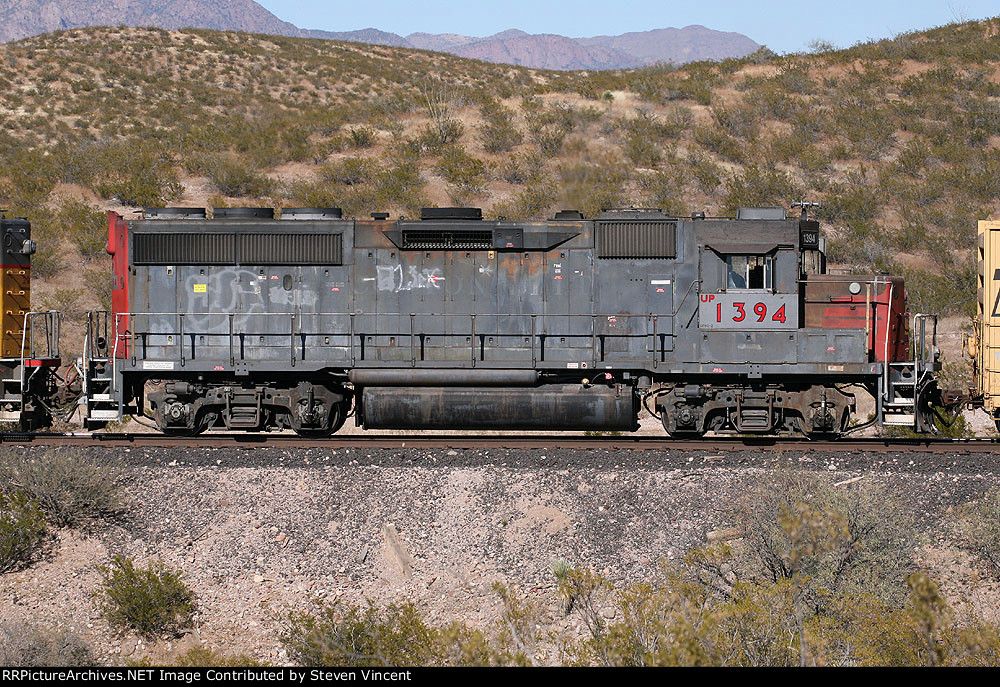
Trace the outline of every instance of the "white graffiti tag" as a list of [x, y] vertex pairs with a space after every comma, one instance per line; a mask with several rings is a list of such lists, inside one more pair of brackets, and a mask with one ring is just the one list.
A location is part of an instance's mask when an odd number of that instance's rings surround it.
[[428, 288], [441, 288], [441, 284], [445, 279], [437, 269], [420, 269], [409, 265], [405, 274], [402, 265], [395, 266], [377, 266], [377, 273], [376, 286], [379, 291], [388, 291], [397, 292]]

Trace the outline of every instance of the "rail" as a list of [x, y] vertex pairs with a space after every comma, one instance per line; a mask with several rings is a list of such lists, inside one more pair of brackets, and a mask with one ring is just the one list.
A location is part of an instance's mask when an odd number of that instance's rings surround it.
[[[996, 454], [1000, 440], [987, 438], [956, 439], [936, 437], [910, 438], [881, 437], [816, 440], [799, 437], [741, 437], [723, 436], [698, 439], [682, 439], [661, 435], [582, 435], [578, 433], [553, 432], [546, 434], [528, 434], [516, 432], [489, 434], [340, 434], [319, 438], [302, 437], [291, 433], [251, 433], [207, 432], [196, 437], [187, 437], [154, 433], [101, 433], [65, 434], [47, 433], [0, 433], [0, 444], [31, 446], [98, 446], [187, 447], [202, 449], [276, 446], [284, 448], [305, 448], [478, 449], [580, 449], [619, 450], [652, 449], [657, 451], [657, 460], [682, 460], [685, 466], [690, 462], [681, 456], [690, 451], [721, 453], [702, 460], [710, 465], [725, 465], [736, 452], [745, 451], [758, 455], [765, 452], [784, 454], [788, 451], [856, 453], [864, 457], [874, 453], [893, 453], [911, 456], [915, 453], [933, 453], [957, 456], [972, 454]], [[437, 458], [436, 466], [463, 459], [459, 457]], [[535, 454], [524, 454], [517, 460], [530, 461], [540, 460]], [[282, 453], [281, 465], [286, 466], [288, 457]], [[743, 459], [736, 459], [737, 464], [746, 467]], [[356, 459], [348, 454], [343, 457], [345, 461]], [[547, 464], [555, 464], [555, 457], [550, 457]], [[216, 464], [217, 456], [212, 455], [212, 465]]]
[[[579, 313], [379, 313], [333, 312], [307, 313], [201, 313], [117, 313], [113, 319], [113, 362], [124, 357], [121, 346], [128, 340], [128, 356], [134, 361], [176, 359], [182, 367], [194, 359], [227, 360], [233, 366], [242, 361], [283, 360], [292, 366], [303, 360], [341, 361], [352, 366], [370, 359], [375, 351], [402, 351], [390, 359], [416, 367], [419, 362], [464, 360], [473, 367], [480, 363], [529, 362], [534, 367], [546, 362], [579, 362], [582, 368], [609, 360], [651, 361], [654, 368], [667, 360], [667, 353], [673, 350], [673, 326], [661, 327], [661, 319], [672, 319], [672, 314]], [[449, 351], [444, 358], [431, 356], [441, 346]], [[310, 357], [310, 350], [324, 349], [323, 357]], [[580, 355], [568, 360], [566, 350]], [[464, 338], [464, 346], [454, 343]]]

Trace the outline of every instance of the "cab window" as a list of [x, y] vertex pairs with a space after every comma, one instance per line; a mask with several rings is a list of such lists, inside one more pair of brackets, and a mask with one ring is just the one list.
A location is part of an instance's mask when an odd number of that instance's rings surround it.
[[731, 255], [726, 257], [727, 269], [727, 278], [726, 283], [727, 289], [740, 289], [771, 290], [773, 286], [773, 257], [769, 255], [760, 256], [756, 255]]

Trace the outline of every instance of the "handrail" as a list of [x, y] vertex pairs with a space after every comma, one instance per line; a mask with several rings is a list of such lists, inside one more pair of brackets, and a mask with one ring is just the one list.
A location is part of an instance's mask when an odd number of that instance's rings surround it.
[[[652, 339], [652, 345], [634, 358], [642, 359], [651, 354], [655, 365], [658, 360], [659, 336], [676, 337], [671, 328], [660, 332], [659, 317], [673, 317], [672, 313], [492, 313], [363, 313], [342, 311], [306, 313], [242, 312], [167, 312], [115, 313], [113, 367], [116, 372], [119, 344], [119, 318], [128, 318], [132, 328], [128, 334], [135, 343], [141, 339], [145, 350], [148, 336], [178, 336], [181, 365], [185, 364], [189, 356], [186, 350], [185, 336], [228, 337], [227, 344], [210, 344], [211, 347], [228, 346], [230, 361], [235, 365], [234, 339], [248, 335], [248, 331], [237, 331], [237, 317], [246, 320], [263, 319], [268, 323], [277, 318], [292, 322], [282, 335], [280, 329], [250, 334], [264, 338], [279, 337], [279, 343], [267, 348], [281, 348], [280, 336], [290, 342], [290, 362], [293, 366], [302, 357], [296, 354], [296, 340], [311, 336], [350, 337], [352, 364], [356, 364], [355, 351], [356, 337], [409, 337], [410, 365], [417, 365], [416, 339], [427, 334], [418, 330], [419, 320], [433, 319], [447, 321], [457, 318], [468, 321], [468, 330], [462, 331], [440, 332], [440, 336], [466, 336], [469, 340], [469, 363], [473, 366], [486, 357], [482, 350], [486, 336], [527, 338], [526, 331], [530, 321], [531, 335], [521, 346], [503, 346], [510, 349], [530, 349], [533, 367], [538, 363], [537, 347], [540, 339], [543, 361], [546, 338], [562, 337], [576, 339], [590, 337], [590, 362], [595, 365], [604, 360], [606, 355], [603, 344], [604, 338]], [[384, 333], [359, 331], [357, 318], [396, 318], [409, 321], [409, 331]], [[580, 322], [582, 317], [590, 320], [588, 333], [540, 331], [539, 317]], [[597, 322], [605, 317], [610, 321], [646, 321], [641, 332], [602, 331]], [[304, 331], [303, 324], [316, 319], [350, 318], [349, 332], [345, 321], [338, 331]], [[160, 317], [176, 318], [178, 332], [141, 330], [136, 324]], [[478, 323], [491, 318], [516, 318], [524, 324], [510, 333], [502, 332], [499, 321], [493, 334], [487, 326], [485, 333]], [[361, 341], [361, 359], [365, 358], [365, 342]], [[245, 359], [242, 343], [239, 358]], [[420, 361], [424, 361], [421, 344]], [[198, 323], [199, 318], [211, 321]], [[207, 331], [198, 331], [202, 324]]]

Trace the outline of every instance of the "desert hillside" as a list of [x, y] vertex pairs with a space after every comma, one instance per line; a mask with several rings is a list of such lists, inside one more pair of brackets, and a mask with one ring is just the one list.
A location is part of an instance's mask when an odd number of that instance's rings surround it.
[[845, 49], [779, 57], [762, 50], [744, 59], [607, 72], [550, 72], [493, 64], [403, 48], [216, 31], [103, 28], [62, 31], [0, 46], [0, 205], [32, 218], [41, 247], [35, 266], [42, 298], [74, 315], [106, 298], [104, 256], [101, 210], [157, 205], [334, 205], [357, 217], [379, 210], [412, 216], [424, 205], [478, 205], [494, 216], [541, 217], [561, 208], [578, 208], [590, 215], [607, 206], [655, 206], [673, 212], [731, 213], [738, 205], [819, 200], [832, 260], [851, 269], [899, 272], [907, 277], [913, 308], [966, 317], [974, 308], [974, 221], [1000, 210], [1000, 40], [1000, 19], [951, 25]]

